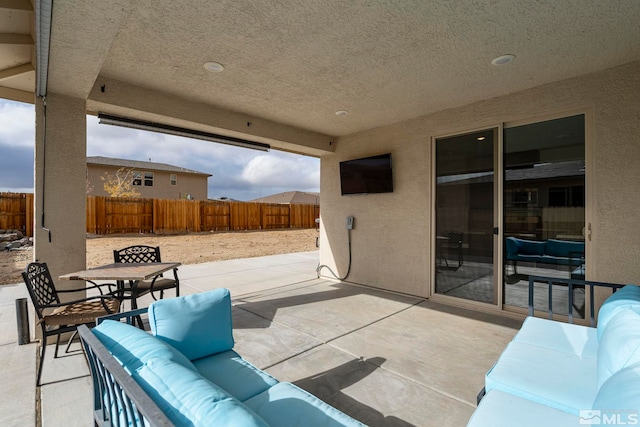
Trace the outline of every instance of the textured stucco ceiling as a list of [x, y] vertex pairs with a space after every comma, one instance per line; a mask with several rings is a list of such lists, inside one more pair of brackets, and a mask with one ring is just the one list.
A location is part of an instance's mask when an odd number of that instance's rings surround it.
[[0, 5], [0, 97], [25, 102], [32, 102], [35, 83], [35, 72], [33, 64], [33, 20], [34, 16], [31, 2], [27, 0], [1, 0]]
[[[380, 0], [376, 1], [302, 0], [285, 1], [239, 0], [197, 1], [173, 0], [94, 0], [78, 1], [54, 1], [49, 90], [88, 98], [91, 103], [97, 82], [103, 79], [165, 94], [168, 100], [175, 98], [326, 135], [341, 136], [610, 67], [640, 59], [640, 0], [550, 0], [546, 1], [510, 0], [439, 1]], [[491, 59], [504, 53], [516, 54], [516, 61], [503, 67], [491, 66]], [[215, 74], [205, 71], [203, 63], [214, 60], [225, 65], [225, 72]], [[336, 110], [349, 110], [348, 116], [336, 117]], [[110, 112], [117, 113], [115, 102]]]

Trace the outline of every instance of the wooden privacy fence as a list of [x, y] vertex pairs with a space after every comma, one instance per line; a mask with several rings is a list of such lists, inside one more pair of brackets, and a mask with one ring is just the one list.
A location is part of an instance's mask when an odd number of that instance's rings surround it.
[[87, 232], [97, 234], [138, 233], [173, 234], [204, 231], [225, 231], [294, 228], [316, 228], [315, 219], [319, 217], [319, 205], [309, 205], [267, 204], [261, 203], [201, 200], [175, 200], [112, 198], [96, 196], [87, 196]]
[[[88, 196], [86, 206], [86, 232], [94, 234], [145, 233], [166, 234], [174, 234], [204, 231], [226, 231], [295, 228], [316, 228], [315, 219], [319, 217], [319, 205], [266, 204], [262, 203], [203, 200], [172, 200], [150, 199], [114, 198], [95, 196]], [[25, 193], [0, 193], [0, 229], [18, 229], [28, 236], [33, 236], [33, 194]]]
[[27, 236], [33, 236], [33, 194], [27, 193], [6, 193], [2, 192], [0, 195], [0, 230], [15, 229], [20, 231]]

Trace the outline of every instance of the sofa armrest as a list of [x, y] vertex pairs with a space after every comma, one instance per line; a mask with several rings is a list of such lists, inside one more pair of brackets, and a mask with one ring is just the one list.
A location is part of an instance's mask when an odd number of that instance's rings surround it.
[[125, 312], [117, 313], [99, 317], [96, 320], [96, 325], [100, 324], [106, 320], [110, 320], [121, 321], [123, 318], [127, 324], [133, 324], [133, 320], [137, 317], [148, 312], [148, 308], [142, 308], [138, 309]]
[[169, 427], [174, 425], [153, 401], [117, 361], [86, 325], [80, 325], [78, 330], [91, 372], [94, 394], [94, 419], [97, 426], [126, 425], [136, 426]]

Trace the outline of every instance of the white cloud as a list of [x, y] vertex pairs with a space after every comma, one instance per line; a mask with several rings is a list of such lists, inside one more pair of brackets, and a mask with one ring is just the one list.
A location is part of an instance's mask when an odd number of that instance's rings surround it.
[[0, 101], [0, 145], [10, 147], [27, 147], [33, 149], [35, 142], [35, 111], [33, 105], [14, 102]]
[[[246, 200], [290, 190], [319, 191], [319, 159], [275, 151], [268, 153], [187, 138], [98, 124], [97, 116], [87, 116], [87, 156], [101, 156], [166, 163], [211, 174], [209, 181], [209, 197], [228, 197]], [[0, 101], [0, 190], [21, 192], [33, 185], [33, 157], [35, 126], [35, 114], [33, 106], [7, 101]]]
[[285, 153], [269, 153], [269, 155], [259, 155], [250, 160], [244, 168], [242, 172], [242, 176], [250, 185], [258, 187], [274, 187], [287, 188], [291, 190], [296, 190], [319, 191], [319, 160], [313, 158]]

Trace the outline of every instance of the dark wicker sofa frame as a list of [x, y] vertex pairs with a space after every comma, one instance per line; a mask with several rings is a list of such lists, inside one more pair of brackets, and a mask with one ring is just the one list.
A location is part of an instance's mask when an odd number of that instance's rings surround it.
[[[94, 399], [94, 421], [96, 426], [101, 427], [137, 426], [170, 427], [174, 425], [147, 394], [125, 370], [98, 339], [89, 328], [83, 325], [78, 330], [87, 359], [92, 376]], [[106, 318], [117, 320], [124, 317], [128, 323], [132, 323], [132, 318], [145, 313], [147, 308], [98, 318], [98, 324]]]

